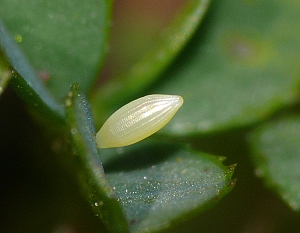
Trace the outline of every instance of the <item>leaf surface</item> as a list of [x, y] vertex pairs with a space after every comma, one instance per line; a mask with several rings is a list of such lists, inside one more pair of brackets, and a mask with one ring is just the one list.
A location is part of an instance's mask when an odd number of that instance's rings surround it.
[[196, 35], [188, 46], [164, 76], [164, 81], [157, 82], [155, 86], [148, 93], [178, 94], [184, 98], [185, 104], [170, 123], [161, 131], [165, 134], [184, 136], [199, 134], [206, 134], [252, 124], [265, 118], [283, 106], [293, 103], [297, 100], [299, 92], [300, 72], [299, 64], [300, 60], [300, 24], [296, 23], [300, 20], [300, 5], [298, 1], [276, 1], [266, 0], [253, 2], [234, 0], [220, 0], [213, 3], [210, 8], [206, 18]]
[[7, 60], [9, 61], [13, 68], [11, 72], [11, 79], [10, 83], [12, 87], [18, 94], [22, 98], [30, 105], [36, 109], [37, 111], [53, 118], [60, 121], [64, 121], [64, 110], [62, 104], [56, 101], [43, 84], [36, 74], [19, 48], [9, 34], [6, 29], [2, 22], [0, 20], [0, 45], [5, 55]]
[[299, 211], [300, 207], [300, 149], [300, 115], [294, 116], [284, 117], [275, 121], [267, 123], [258, 128], [251, 136], [251, 140], [252, 156], [256, 166], [256, 175], [263, 178], [268, 186], [272, 188], [293, 210]]
[[113, 72], [117, 72], [118, 74], [101, 87], [97, 88], [96, 93], [92, 95], [91, 103], [95, 110], [96, 118], [96, 124], [100, 121], [104, 121], [103, 116], [108, 117], [107, 111], [113, 112], [116, 106], [120, 107], [120, 103], [123, 105], [138, 93], [142, 91], [157, 79], [159, 74], [171, 63], [189, 40], [202, 20], [208, 7], [210, 0], [188, 0], [180, 11], [167, 27], [162, 30], [159, 34], [152, 39], [149, 48], [138, 57], [135, 62], [122, 73], [118, 73], [118, 68], [113, 69]]
[[150, 143], [145, 140], [145, 142], [123, 148], [102, 150], [101, 156], [108, 180], [123, 207], [128, 221], [130, 225], [130, 232], [157, 232], [174, 225], [191, 215], [206, 210], [215, 204], [218, 200], [231, 191], [235, 183], [231, 178], [235, 165], [227, 167], [222, 164], [222, 158], [194, 151], [174, 144], [158, 143]]
[[71, 88], [68, 97], [65, 102], [67, 119], [70, 127], [70, 131], [77, 154], [81, 170], [81, 174], [77, 175], [82, 188], [96, 215], [100, 217], [105, 224], [107, 228], [114, 232], [119, 233], [128, 232], [127, 223], [125, 219], [120, 205], [108, 183], [105, 176], [101, 161], [100, 161], [97, 147], [95, 139], [95, 131], [94, 124], [89, 103], [83, 92], [79, 90], [79, 86], [75, 83]]
[[84, 91], [88, 91], [95, 80], [104, 57], [107, 44], [107, 38], [111, 6], [110, 0], [92, 0], [88, 1], [72, 0], [58, 1], [36, 0], [18, 1], [2, 0], [0, 11], [1, 18], [9, 33], [18, 44], [27, 61], [41, 78], [45, 80], [53, 95], [58, 99], [64, 97], [68, 91], [70, 86], [74, 82], [78, 82], [82, 87]]
[[[223, 158], [196, 152], [184, 147], [173, 144], [152, 142], [147, 141], [126, 147], [114, 149], [105, 149], [97, 150], [94, 125], [89, 104], [84, 95], [75, 83], [72, 88], [66, 101], [66, 111], [71, 133], [82, 169], [81, 182], [85, 192], [96, 213], [113, 232], [131, 232], [160, 231], [173, 225], [178, 220], [183, 220], [193, 213], [205, 210], [214, 204], [234, 187], [234, 182], [231, 178], [235, 166], [226, 166], [222, 165]], [[102, 166], [103, 161], [105, 173]], [[122, 216], [124, 212], [126, 219]]]

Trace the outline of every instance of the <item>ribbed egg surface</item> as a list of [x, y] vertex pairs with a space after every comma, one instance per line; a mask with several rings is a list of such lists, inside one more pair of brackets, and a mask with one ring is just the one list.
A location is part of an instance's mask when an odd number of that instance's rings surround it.
[[150, 95], [140, 98], [129, 103], [122, 107], [110, 116], [99, 131], [96, 136], [98, 147], [101, 148], [118, 147], [130, 145], [142, 140], [156, 132], [168, 123], [179, 109], [183, 103], [182, 97], [175, 95], [168, 95], [157, 94], [153, 95]]

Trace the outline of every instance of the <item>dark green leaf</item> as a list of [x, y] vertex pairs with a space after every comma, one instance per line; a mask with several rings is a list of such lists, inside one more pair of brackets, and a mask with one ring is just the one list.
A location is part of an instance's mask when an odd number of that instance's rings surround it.
[[65, 102], [66, 106], [66, 112], [72, 138], [75, 145], [82, 170], [82, 174], [78, 175], [84, 192], [92, 206], [96, 215], [100, 217], [108, 228], [114, 232], [128, 232], [128, 228], [127, 223], [123, 215], [119, 201], [115, 197], [113, 192], [106, 180], [101, 162], [99, 156], [95, 138], [95, 133], [94, 124], [89, 103], [84, 94], [79, 89], [78, 85], [74, 84], [71, 88], [68, 97]]
[[[187, 2], [170, 24], [151, 41], [151, 45], [136, 61], [136, 62], [123, 73], [110, 80], [110, 82], [97, 90], [97, 92], [92, 98], [91, 102], [97, 116], [95, 119], [97, 123], [105, 120], [102, 113], [104, 108], [109, 108], [109, 111], [114, 111], [114, 107], [119, 105], [121, 99], [123, 104], [138, 92], [145, 89], [147, 87], [157, 79], [159, 74], [174, 60], [176, 56], [182, 49], [193, 34], [195, 30], [200, 23], [208, 7], [210, 0], [192, 0]], [[109, 101], [109, 106], [105, 105]], [[107, 110], [105, 109], [104, 113], [105, 115]]]
[[269, 186], [276, 191], [287, 204], [294, 210], [299, 211], [300, 207], [300, 129], [300, 115], [290, 117], [286, 117], [263, 125], [251, 135], [251, 144], [253, 151], [253, 159], [257, 168], [256, 171], [256, 175], [263, 178], [267, 184]]
[[34, 0], [20, 1], [2, 0], [0, 10], [1, 17], [10, 34], [19, 45], [28, 61], [37, 73], [43, 78], [47, 80], [47, 84], [55, 97], [59, 98], [64, 97], [73, 82], [78, 82], [82, 87], [84, 91], [88, 90], [94, 82], [105, 54], [109, 21], [111, 6], [111, 0], [96, 0], [84, 1], [76, 0], [54, 1], [42, 0], [38, 1]]
[[299, 4], [294, 1], [265, 0], [257, 2], [233, 0], [220, 0], [213, 2], [206, 19], [188, 47], [165, 75], [165, 82], [157, 82], [157, 86], [148, 91], [152, 93], [177, 94], [184, 98], [185, 103], [175, 117], [162, 131], [167, 134], [186, 135], [210, 133], [235, 127], [244, 126], [261, 120], [282, 106], [292, 103], [298, 98], [300, 77], [300, 70], [299, 66], [300, 58], [300, 23]]
[[18, 47], [12, 39], [6, 30], [4, 26], [0, 20], [0, 45], [4, 52], [7, 58], [13, 67], [17, 71], [12, 71], [11, 85], [22, 98], [26, 101], [33, 107], [43, 114], [52, 116], [57, 119], [62, 120], [64, 117], [64, 111], [62, 105], [56, 102], [37, 76], [34, 70], [31, 68], [26, 59]]
[[101, 155], [106, 173], [107, 178], [120, 201], [125, 211], [127, 219], [130, 224], [130, 232], [153, 232], [160, 231], [181, 221], [193, 213], [205, 210], [213, 205], [233, 188], [235, 182], [230, 179], [234, 171], [234, 166], [225, 167], [222, 163], [222, 158], [192, 151], [185, 148], [180, 148], [173, 144], [164, 144], [143, 142], [132, 146], [122, 148], [101, 150]]

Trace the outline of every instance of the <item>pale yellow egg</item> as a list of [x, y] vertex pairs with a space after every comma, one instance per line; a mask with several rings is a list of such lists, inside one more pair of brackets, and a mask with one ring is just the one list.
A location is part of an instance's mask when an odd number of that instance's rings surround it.
[[110, 116], [96, 135], [97, 144], [99, 148], [120, 147], [130, 145], [142, 140], [156, 132], [168, 123], [179, 109], [183, 103], [182, 96], [172, 95], [153, 94], [155, 95], [149, 95], [135, 100], [122, 107]]

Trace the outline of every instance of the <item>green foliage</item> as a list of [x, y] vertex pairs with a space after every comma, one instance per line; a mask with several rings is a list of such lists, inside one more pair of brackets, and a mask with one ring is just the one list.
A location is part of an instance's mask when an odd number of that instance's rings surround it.
[[[98, 153], [95, 141], [95, 133], [93, 120], [89, 104], [83, 93], [78, 90], [78, 86], [74, 84], [65, 102], [70, 129], [74, 144], [77, 150], [83, 172], [84, 181], [82, 185], [89, 200], [92, 204], [95, 212], [113, 232], [144, 232], [145, 230], [156, 231], [170, 226], [173, 221], [195, 210], [199, 211], [214, 203], [233, 188], [234, 184], [231, 177], [235, 166], [225, 167], [220, 163], [223, 159], [181, 148], [174, 144], [159, 143], [147, 144], [126, 147], [121, 153], [111, 149], [102, 150]], [[105, 177], [101, 162], [102, 159], [107, 172]], [[124, 210], [127, 220], [124, 220], [121, 206]], [[129, 229], [126, 228], [129, 222]]]
[[64, 113], [62, 108], [59, 104], [51, 95], [47, 89], [42, 83], [40, 79], [37, 76], [35, 71], [31, 67], [25, 57], [19, 49], [13, 40], [9, 35], [4, 25], [0, 22], [0, 29], [2, 33], [0, 35], [0, 39], [1, 45], [6, 53], [7, 58], [15, 70], [10, 71], [12, 75], [11, 81], [11, 85], [17, 92], [21, 97], [31, 105], [43, 113], [47, 113], [55, 116], [58, 118], [62, 118]]
[[106, 114], [105, 112], [113, 111], [114, 108], [120, 104], [120, 99], [127, 100], [131, 98], [143, 90], [156, 80], [158, 76], [175, 58], [177, 54], [181, 51], [183, 47], [189, 40], [196, 28], [202, 20], [209, 4], [210, 0], [194, 0], [192, 1], [188, 1], [170, 25], [161, 32], [159, 36], [155, 37], [150, 46], [137, 60], [134, 65], [130, 67], [121, 74], [117, 75], [110, 80], [103, 88], [99, 87], [94, 93], [91, 101], [95, 109], [97, 123], [107, 120], [101, 116]]
[[290, 207], [295, 211], [299, 211], [300, 205], [300, 188], [299, 184], [300, 170], [299, 171], [300, 163], [300, 148], [299, 144], [300, 140], [300, 133], [299, 129], [300, 125], [300, 118], [297, 114], [296, 116], [286, 116], [274, 121], [264, 124], [253, 132], [251, 139], [253, 151], [253, 156], [256, 166], [256, 174], [266, 180], [266, 184], [275, 190]]
[[[177, 61], [169, 69], [164, 76], [168, 78], [148, 91], [152, 93], [175, 93], [180, 95], [184, 98], [186, 103], [174, 119], [162, 132], [173, 135], [188, 135], [203, 134], [227, 130], [260, 121], [282, 106], [295, 102], [298, 96], [299, 71], [298, 67], [300, 50], [298, 44], [299, 37], [287, 37], [291, 30], [290, 25], [299, 12], [289, 3], [283, 4], [272, 1], [262, 1], [251, 4], [245, 2], [224, 0], [213, 3], [209, 11], [205, 24], [197, 33], [188, 47]], [[298, 23], [293, 30], [300, 31]], [[277, 28], [280, 21], [280, 30]], [[239, 9], [234, 11], [229, 9]]]
[[100, 66], [103, 60], [107, 46], [107, 38], [110, 14], [111, 4], [110, 0], [92, 0], [87, 2], [78, 0], [68, 0], [61, 2], [29, 0], [30, 1], [19, 1], [1, 0], [0, 16], [3, 22], [6, 26], [11, 36], [18, 44], [20, 48], [26, 56], [27, 60], [32, 66], [36, 73], [40, 74], [41, 78], [47, 80], [47, 86], [55, 97], [60, 98], [64, 97], [68, 91], [70, 86], [74, 82], [78, 82], [86, 92], [94, 82]]
[[109, 229], [115, 232], [127, 232], [127, 223], [124, 218], [119, 204], [113, 193], [112, 189], [106, 181], [104, 172], [101, 161], [100, 162], [96, 143], [95, 142], [95, 132], [93, 119], [91, 113], [91, 108], [83, 92], [80, 91], [78, 85], [74, 83], [65, 101], [67, 119], [70, 127], [70, 133], [74, 142], [73, 146], [76, 148], [81, 165], [82, 171], [78, 178], [82, 183], [83, 189], [97, 216], [100, 216]]
[[[126, 213], [127, 219], [130, 224], [130, 232], [155, 232], [171, 226], [177, 221], [181, 221], [195, 211], [203, 211], [215, 204], [221, 198], [229, 192], [234, 186], [235, 182], [231, 180], [235, 165], [227, 167], [221, 164], [223, 159], [177, 146], [176, 144], [169, 144], [157, 143], [142, 143], [139, 145], [126, 148], [119, 153], [120, 157], [118, 161], [114, 159], [103, 164], [107, 169], [107, 178], [110, 183]], [[108, 157], [112, 153], [102, 155]]]
[[[300, 118], [299, 111], [300, 57], [299, 45], [300, 35], [299, 16], [300, 4], [294, 0], [286, 1], [272, 0], [254, 1], [222, 0], [218, 1], [200, 0], [189, 0], [180, 7], [176, 15], [164, 29], [151, 40], [151, 45], [141, 52], [130, 66], [112, 74], [109, 80], [96, 84], [100, 72], [106, 73], [102, 66], [108, 48], [112, 3], [105, 0], [51, 2], [34, 0], [18, 1], [0, 0], [0, 90], [1, 100], [12, 88], [30, 108], [31, 119], [40, 123], [32, 127], [14, 108], [18, 103], [0, 103], [0, 148], [3, 153], [3, 172], [8, 176], [24, 177], [28, 173], [5, 166], [19, 153], [30, 162], [24, 164], [39, 171], [29, 176], [38, 181], [37, 188], [47, 179], [36, 177], [49, 175], [49, 188], [42, 189], [48, 206], [57, 202], [57, 209], [42, 218], [47, 221], [50, 215], [60, 213], [61, 219], [53, 221], [45, 230], [39, 222], [39, 230], [24, 226], [23, 232], [41, 231], [53, 232], [57, 226], [68, 226], [67, 230], [83, 231], [80, 225], [96, 225], [89, 232], [109, 231], [114, 232], [153, 232], [170, 231], [199, 232], [199, 226], [187, 229], [173, 227], [197, 215], [204, 230], [206, 222], [205, 214], [214, 214], [215, 223], [210, 231], [221, 232], [227, 216], [237, 222], [243, 218], [248, 231], [252, 230], [249, 218], [260, 219], [260, 212], [255, 208], [255, 217], [245, 214], [246, 210], [233, 208], [242, 199], [255, 202], [247, 205], [261, 208], [258, 195], [247, 199], [247, 195], [258, 194], [264, 189], [256, 178], [248, 178], [254, 173], [290, 207], [289, 211], [281, 206], [283, 223], [284, 227], [278, 226], [277, 220], [269, 223], [287, 231], [286, 215], [296, 219], [293, 230], [297, 232], [299, 217], [288, 211], [299, 212], [300, 200], [299, 168], [300, 164]], [[184, 97], [184, 105], [167, 126], [149, 139], [128, 147], [112, 149], [98, 149], [95, 139], [96, 130], [111, 113], [129, 101], [147, 94], [175, 94]], [[18, 207], [16, 213], [8, 211], [6, 220], [5, 231], [20, 217], [31, 226], [32, 213], [18, 215], [25, 207]], [[229, 157], [229, 164], [240, 162], [236, 175], [240, 184], [227, 199], [215, 205], [236, 186], [232, 176], [236, 165], [224, 166], [224, 156]], [[19, 187], [12, 182], [4, 189], [11, 197], [10, 202], [15, 203], [13, 194]], [[58, 191], [67, 197], [52, 200], [50, 195]], [[25, 200], [36, 199], [42, 193], [25, 194]], [[80, 215], [76, 214], [76, 201], [85, 207]], [[12, 131], [7, 125], [6, 118], [11, 118]], [[246, 230], [234, 224], [236, 231]], [[253, 164], [246, 161], [249, 154]], [[92, 220], [91, 209], [97, 218]], [[263, 212], [264, 222], [268, 213]], [[63, 186], [57, 179], [62, 179]]]

